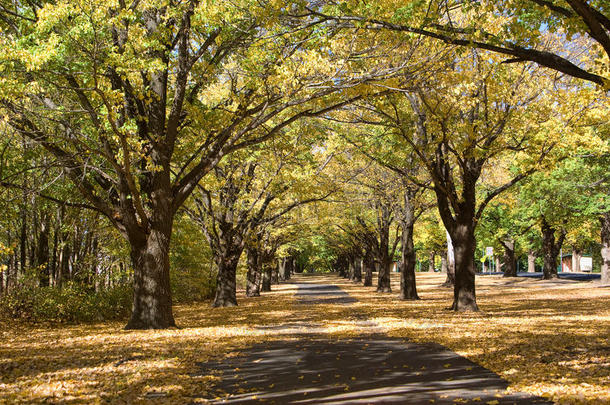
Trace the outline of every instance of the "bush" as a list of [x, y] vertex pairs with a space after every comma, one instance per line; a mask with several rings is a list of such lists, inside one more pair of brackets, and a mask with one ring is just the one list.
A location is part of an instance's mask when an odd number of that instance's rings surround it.
[[129, 315], [132, 301], [132, 289], [128, 286], [122, 286], [96, 292], [77, 284], [70, 283], [60, 289], [52, 287], [24, 287], [10, 292], [0, 297], [0, 316], [5, 318], [22, 319], [30, 321], [49, 321], [75, 323], [82, 322], [93, 322], [107, 320], [124, 319]]

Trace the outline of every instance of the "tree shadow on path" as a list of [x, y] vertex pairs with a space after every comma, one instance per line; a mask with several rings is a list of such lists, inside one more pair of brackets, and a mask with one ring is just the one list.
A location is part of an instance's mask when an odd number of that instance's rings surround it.
[[416, 344], [381, 335], [369, 335], [357, 338], [336, 340], [316, 335], [302, 335], [294, 338], [259, 344], [243, 352], [238, 356], [216, 362], [199, 363], [201, 370], [197, 375], [216, 375], [220, 378], [210, 392], [194, 401], [203, 400], [207, 403], [222, 403], [233, 404], [242, 403], [299, 404], [363, 404], [376, 403], [399, 404], [454, 404], [458, 403], [485, 404], [552, 404], [546, 400], [524, 394], [504, 394], [509, 383], [496, 374], [437, 344]]

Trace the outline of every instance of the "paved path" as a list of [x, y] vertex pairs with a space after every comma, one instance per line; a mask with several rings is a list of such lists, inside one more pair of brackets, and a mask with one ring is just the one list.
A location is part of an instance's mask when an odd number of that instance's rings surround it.
[[[522, 394], [503, 395], [508, 383], [497, 375], [438, 344], [416, 344], [374, 333], [351, 339], [330, 339], [322, 334], [300, 333], [282, 340], [260, 344], [242, 352], [239, 356], [217, 362], [200, 363], [202, 375], [216, 374], [222, 377], [208, 396], [209, 403], [331, 404], [457, 404], [461, 403], [506, 405], [511, 404], [551, 404], [541, 399]], [[335, 285], [303, 283], [297, 285], [296, 297], [298, 302], [311, 305], [331, 303], [348, 305], [357, 300]], [[308, 328], [299, 328], [300, 332], [306, 332]]]

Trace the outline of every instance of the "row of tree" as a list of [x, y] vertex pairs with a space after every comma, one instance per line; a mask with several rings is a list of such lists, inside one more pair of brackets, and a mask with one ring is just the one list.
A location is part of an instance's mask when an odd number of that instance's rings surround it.
[[[184, 214], [199, 224], [208, 241], [219, 273], [215, 305], [235, 305], [235, 269], [242, 251], [247, 248], [252, 269], [264, 269], [292, 232], [309, 221], [307, 208], [285, 218], [294, 208], [341, 193], [349, 210], [368, 188], [376, 195], [371, 206], [384, 233], [373, 242], [366, 230], [367, 217], [355, 211], [343, 228], [381, 262], [382, 291], [389, 290], [388, 264], [395, 247], [401, 242], [403, 282], [415, 295], [413, 237], [416, 221], [427, 205], [435, 205], [453, 247], [455, 259], [454, 310], [476, 310], [475, 269], [476, 231], [489, 203], [536, 172], [582, 153], [602, 160], [607, 151], [609, 25], [605, 2], [570, 0], [559, 6], [547, 1], [439, 1], [403, 3], [238, 1], [79, 1], [0, 2], [0, 65], [5, 74], [0, 83], [1, 130], [11, 139], [23, 139], [47, 171], [58, 175], [49, 183], [29, 182], [24, 176], [41, 168], [27, 164], [17, 166], [19, 144], [6, 142], [11, 159], [0, 175], [4, 187], [63, 205], [91, 210], [127, 242], [133, 275], [134, 301], [128, 328], [164, 328], [174, 325], [170, 277], [171, 240], [177, 216]], [[82, 255], [97, 255], [93, 237], [81, 230], [78, 241], [58, 244]], [[394, 221], [400, 226], [400, 241], [392, 244], [386, 236]], [[350, 165], [356, 155], [366, 157], [369, 163]], [[608, 233], [604, 227], [605, 263], [607, 273]], [[607, 193], [606, 170], [599, 186]], [[63, 192], [49, 186], [60, 182]], [[596, 207], [607, 211], [605, 200]]]

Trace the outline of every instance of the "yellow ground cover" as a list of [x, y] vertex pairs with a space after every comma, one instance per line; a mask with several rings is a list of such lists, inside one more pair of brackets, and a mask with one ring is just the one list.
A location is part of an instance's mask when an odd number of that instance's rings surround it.
[[[388, 334], [418, 341], [432, 341], [440, 343], [501, 375], [511, 382], [511, 389], [544, 396], [561, 403], [610, 404], [610, 288], [597, 288], [595, 283], [556, 281], [552, 282], [484, 276], [477, 280], [480, 313], [457, 314], [444, 310], [450, 303], [452, 290], [440, 286], [443, 275], [418, 273], [420, 301], [400, 301], [395, 294], [376, 294], [373, 288], [360, 286], [334, 276], [299, 276], [292, 279], [336, 283], [360, 301], [349, 305], [302, 305], [293, 298], [294, 287], [288, 284], [275, 287], [274, 291], [254, 300], [240, 296], [240, 307], [213, 309], [206, 303], [176, 307], [175, 316], [181, 328], [162, 331], [123, 331], [121, 322], [86, 325], [32, 325], [3, 322], [0, 326], [0, 403], [187, 403], [203, 397], [210, 382], [219, 376], [190, 376], [198, 371], [197, 362], [225, 356], [234, 356], [252, 344], [273, 339], [283, 339], [308, 330], [338, 338], [382, 330]], [[398, 291], [398, 274], [393, 274], [393, 288]], [[282, 328], [264, 328], [273, 325], [286, 325]]]

